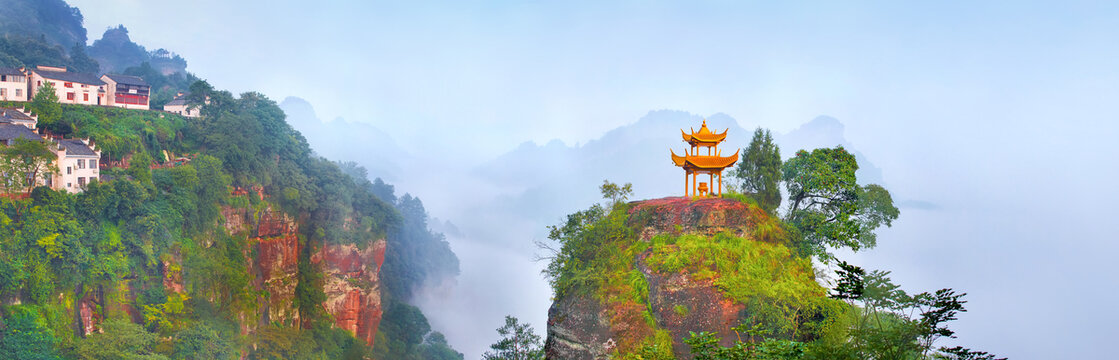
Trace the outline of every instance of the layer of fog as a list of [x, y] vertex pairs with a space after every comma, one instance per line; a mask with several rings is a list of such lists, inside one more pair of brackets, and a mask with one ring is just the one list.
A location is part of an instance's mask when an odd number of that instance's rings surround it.
[[[680, 196], [683, 174], [668, 161], [668, 147], [682, 148], [677, 131], [697, 126], [704, 117], [679, 111], [654, 111], [633, 123], [608, 132], [598, 139], [572, 146], [555, 141], [542, 145], [523, 143], [495, 159], [481, 159], [474, 164], [441, 160], [437, 154], [407, 154], [391, 141], [341, 141], [337, 139], [361, 138], [367, 130], [371, 138], [387, 136], [366, 125], [354, 126], [343, 121], [319, 122], [320, 129], [307, 134], [314, 148], [322, 154], [339, 160], [370, 161], [363, 154], [398, 153], [401, 157], [387, 165], [371, 161], [369, 165], [397, 171], [371, 171], [371, 175], [399, 179], [397, 189], [419, 195], [435, 218], [433, 228], [444, 232], [463, 265], [459, 278], [435, 281], [413, 301], [427, 313], [434, 329], [445, 333], [451, 344], [471, 358], [479, 357], [497, 338], [495, 330], [508, 314], [530, 323], [543, 336], [552, 293], [540, 272], [544, 264], [532, 261], [537, 252], [531, 242], [545, 239], [547, 226], [559, 223], [565, 215], [601, 200], [596, 187], [604, 180], [634, 183], [634, 199]], [[967, 208], [970, 199], [946, 196], [906, 186], [892, 186], [890, 169], [882, 169], [844, 137], [844, 124], [830, 117], [818, 117], [786, 132], [774, 133], [787, 158], [797, 150], [843, 145], [857, 154], [861, 167], [859, 173], [861, 183], [881, 183], [890, 188], [903, 214], [893, 228], [882, 230], [879, 248], [859, 254], [841, 252], [841, 256], [873, 269], [893, 270], [896, 281], [911, 291], [929, 291], [948, 286], [968, 293], [970, 313], [964, 315], [956, 326], [964, 336], [961, 344], [1006, 353], [1010, 346], [998, 344], [1001, 325], [992, 325], [992, 319], [1006, 320], [1005, 303], [1016, 296], [1015, 290], [1006, 288], [1009, 268], [989, 265], [983, 256], [990, 256], [1012, 234], [996, 222], [1009, 217], [992, 210], [976, 211]], [[752, 130], [725, 114], [706, 116], [710, 128], [731, 131], [723, 154], [747, 143]], [[291, 114], [308, 105], [297, 99], [288, 99], [281, 105]], [[300, 129], [306, 119], [295, 118], [291, 121]], [[978, 199], [991, 195], [974, 194]]]

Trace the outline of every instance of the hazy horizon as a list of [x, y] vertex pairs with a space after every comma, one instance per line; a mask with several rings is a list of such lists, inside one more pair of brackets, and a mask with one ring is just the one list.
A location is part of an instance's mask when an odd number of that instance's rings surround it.
[[[759, 126], [787, 135], [822, 115], [838, 119], [838, 136], [877, 168], [903, 212], [893, 228], [880, 231], [878, 248], [844, 257], [865, 267], [893, 271], [893, 280], [912, 292], [950, 287], [968, 294], [967, 310], [954, 325], [960, 344], [1015, 359], [1105, 358], [1111, 326], [1119, 317], [1096, 305], [1119, 296], [1118, 273], [1108, 256], [1119, 250], [1106, 217], [1119, 192], [1111, 183], [1118, 174], [1119, 46], [1119, 5], [1106, 3], [956, 2], [921, 4], [816, 2], [811, 4], [634, 2], [533, 4], [473, 2], [397, 4], [376, 2], [199, 1], [190, 4], [120, 0], [69, 0], [83, 12], [91, 43], [108, 27], [123, 23], [134, 41], [151, 49], [164, 47], [185, 57], [191, 71], [220, 89], [262, 92], [279, 103], [291, 96], [306, 99], [320, 122], [352, 123], [355, 136], [393, 140], [408, 160], [397, 169], [397, 192], [417, 194], [433, 216], [462, 228], [462, 236], [448, 236], [464, 267], [457, 286], [433, 288], [420, 304], [455, 347], [473, 359], [495, 339], [504, 313], [527, 319], [543, 335], [548, 286], [531, 260], [531, 242], [564, 212], [591, 205], [598, 190], [584, 185], [609, 179], [633, 182], [640, 197], [678, 196], [677, 171], [667, 162], [667, 147], [679, 148], [678, 139], [648, 153], [651, 165], [628, 172], [637, 176], [572, 165], [555, 169], [575, 180], [504, 185], [478, 169], [509, 152], [546, 149], [557, 138], [554, 155], [579, 160], [590, 142], [610, 136], [612, 130], [631, 128], [657, 109], [681, 111], [668, 125], [723, 115], [747, 131]], [[323, 154], [350, 146], [313, 144]], [[733, 147], [742, 147], [749, 134], [734, 134]], [[564, 200], [541, 196], [562, 188]], [[438, 301], [448, 297], [462, 299], [459, 304]]]

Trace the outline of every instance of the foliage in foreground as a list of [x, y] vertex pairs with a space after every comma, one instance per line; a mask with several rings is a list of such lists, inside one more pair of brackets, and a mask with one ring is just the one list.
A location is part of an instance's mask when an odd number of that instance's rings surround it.
[[516, 318], [507, 315], [505, 318], [505, 324], [496, 330], [501, 337], [498, 342], [491, 345], [491, 350], [482, 355], [484, 360], [540, 360], [544, 359], [544, 353], [541, 343], [540, 337], [534, 333], [532, 327], [528, 324], [519, 322]]

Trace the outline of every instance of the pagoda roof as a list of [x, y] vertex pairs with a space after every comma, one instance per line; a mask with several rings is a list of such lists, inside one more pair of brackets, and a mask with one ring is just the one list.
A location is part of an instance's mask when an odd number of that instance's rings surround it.
[[739, 150], [735, 152], [733, 156], [693, 156], [689, 155], [681, 156], [677, 155], [670, 149], [673, 162], [677, 166], [684, 167], [688, 167], [707, 170], [722, 169], [732, 166], [739, 158]]
[[706, 121], [704, 120], [699, 131], [698, 132], [691, 128], [691, 134], [686, 133], [681, 129], [681, 133], [684, 141], [692, 145], [701, 144], [716, 144], [725, 140], [729, 128], [720, 133], [712, 132], [706, 125]]

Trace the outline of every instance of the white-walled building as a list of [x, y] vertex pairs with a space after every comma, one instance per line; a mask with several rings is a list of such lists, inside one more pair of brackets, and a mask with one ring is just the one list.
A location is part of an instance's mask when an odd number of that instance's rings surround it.
[[35, 129], [37, 124], [37, 115], [32, 114], [25, 109], [7, 108], [0, 108], [0, 123], [9, 123], [22, 125], [30, 129]]
[[199, 106], [191, 107], [186, 100], [188, 95], [187, 93], [179, 93], [173, 98], [174, 99], [163, 106], [164, 111], [174, 113], [186, 117], [191, 117], [193, 118], [200, 117], [200, 113], [201, 107]]
[[100, 175], [99, 168], [101, 153], [88, 139], [49, 139], [41, 135], [36, 128], [37, 120], [29, 114], [16, 109], [0, 108], [0, 146], [9, 146], [17, 139], [25, 139], [39, 141], [48, 141], [50, 149], [57, 155], [51, 170], [42, 172], [44, 176], [39, 179], [39, 185], [47, 186], [55, 190], [73, 193], [82, 192], [87, 184], [98, 179]]
[[54, 189], [66, 191], [72, 193], [82, 192], [87, 184], [99, 178], [99, 161], [102, 153], [87, 139], [56, 139], [57, 172], [46, 184]]
[[105, 83], [93, 74], [70, 72], [62, 67], [39, 66], [29, 72], [31, 94], [30, 99], [34, 97], [47, 82], [52, 83], [58, 96], [60, 103], [67, 104], [96, 105], [107, 105], [105, 88]]
[[27, 74], [23, 68], [16, 68], [0, 67], [0, 101], [20, 101], [25, 102], [29, 100], [27, 85]]
[[107, 95], [107, 105], [131, 109], [149, 109], [150, 85], [141, 78], [134, 76], [114, 74], [106, 74], [99, 79], [106, 84], [105, 88]]

